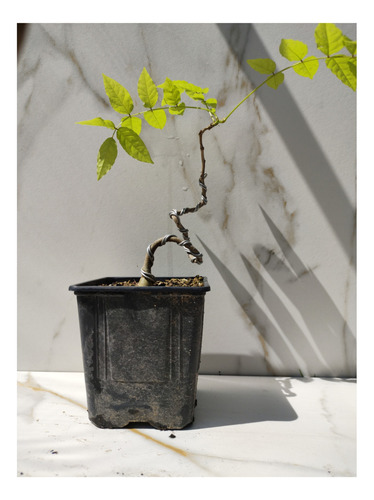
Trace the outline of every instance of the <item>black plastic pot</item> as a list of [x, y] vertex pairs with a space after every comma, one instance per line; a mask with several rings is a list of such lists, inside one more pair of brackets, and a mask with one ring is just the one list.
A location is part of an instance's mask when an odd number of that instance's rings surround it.
[[68, 287], [77, 297], [89, 419], [97, 426], [103, 428], [122, 428], [133, 422], [146, 422], [159, 429], [181, 429], [193, 421], [201, 350], [205, 293], [211, 289], [205, 277], [203, 287], [165, 287], [159, 286], [143, 287], [107, 286], [111, 283], [135, 278], [103, 278]]

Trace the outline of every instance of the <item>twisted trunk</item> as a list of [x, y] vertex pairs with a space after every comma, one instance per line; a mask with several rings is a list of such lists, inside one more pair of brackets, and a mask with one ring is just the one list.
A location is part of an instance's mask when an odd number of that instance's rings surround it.
[[211, 129], [219, 123], [217, 120], [199, 132], [199, 141], [201, 156], [201, 171], [199, 179], [199, 184], [201, 188], [201, 201], [194, 207], [190, 208], [186, 207], [179, 211], [174, 208], [169, 214], [170, 218], [175, 222], [177, 228], [182, 233], [183, 239], [172, 234], [166, 235], [156, 240], [148, 246], [146, 255], [143, 266], [141, 270], [141, 275], [138, 286], [151, 286], [156, 280], [151, 271], [154, 261], [154, 255], [157, 248], [164, 245], [168, 242], [173, 242], [184, 248], [192, 263], [201, 264], [203, 261], [203, 255], [192, 244], [189, 237], [188, 230], [181, 224], [180, 217], [185, 214], [197, 212], [199, 209], [207, 204], [207, 188], [205, 184], [205, 179], [207, 175], [205, 171], [206, 162], [204, 152], [204, 148], [202, 139], [203, 135], [206, 131]]

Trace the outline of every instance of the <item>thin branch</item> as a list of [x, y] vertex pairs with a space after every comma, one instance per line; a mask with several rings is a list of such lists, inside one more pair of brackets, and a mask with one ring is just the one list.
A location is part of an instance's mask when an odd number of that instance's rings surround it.
[[154, 260], [154, 254], [158, 247], [165, 245], [168, 242], [173, 242], [184, 248], [188, 255], [192, 263], [201, 264], [203, 261], [203, 256], [192, 244], [188, 234], [188, 230], [181, 224], [180, 217], [185, 214], [197, 212], [199, 209], [207, 204], [207, 188], [205, 182], [207, 174], [205, 170], [206, 163], [202, 138], [204, 133], [220, 123], [216, 120], [199, 132], [199, 141], [201, 156], [201, 171], [199, 179], [199, 184], [201, 188], [201, 201], [194, 207], [190, 208], [186, 207], [179, 211], [175, 209], [169, 213], [170, 218], [174, 221], [178, 229], [183, 234], [183, 239], [171, 234], [158, 239], [148, 246], [147, 252], [141, 272], [141, 277], [137, 286], [151, 286], [156, 280], [151, 271]]

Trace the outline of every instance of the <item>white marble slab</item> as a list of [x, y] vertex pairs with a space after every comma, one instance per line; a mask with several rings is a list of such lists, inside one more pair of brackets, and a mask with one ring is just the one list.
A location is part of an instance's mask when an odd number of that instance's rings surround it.
[[18, 477], [354, 477], [356, 473], [356, 384], [354, 379], [285, 378], [234, 376], [199, 376], [198, 403], [193, 424], [184, 430], [174, 431], [159, 431], [146, 425], [120, 430], [99, 429], [89, 422], [86, 409], [83, 373], [35, 372], [18, 372]]

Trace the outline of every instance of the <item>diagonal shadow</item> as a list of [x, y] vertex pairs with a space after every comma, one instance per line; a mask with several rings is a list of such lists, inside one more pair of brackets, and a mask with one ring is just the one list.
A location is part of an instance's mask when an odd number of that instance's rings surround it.
[[[298, 310], [311, 336], [314, 345], [309, 346], [317, 353], [322, 364], [311, 365], [319, 373], [329, 375], [323, 369], [323, 365], [330, 368], [335, 374], [344, 359], [346, 364], [344, 376], [355, 376], [354, 367], [356, 355], [355, 350], [356, 344], [354, 334], [329, 295], [312, 271], [304, 264], [264, 209], [260, 206], [263, 215], [288, 264], [284, 262], [272, 252], [261, 245], [257, 245], [254, 250], [257, 257], [273, 280]], [[266, 301], [270, 309], [276, 311], [277, 318], [284, 318], [285, 314], [278, 298], [270, 289], [264, 290], [265, 281], [262, 277], [262, 287], [258, 285], [258, 290], [266, 297]], [[245, 264], [256, 285], [260, 279], [259, 274], [246, 259]], [[295, 331], [288, 330], [293, 345], [305, 352]], [[310, 360], [313, 351], [309, 351], [308, 356]]]
[[284, 375], [299, 376], [301, 364], [306, 368], [304, 375], [355, 377], [356, 344], [354, 335], [329, 295], [311, 270], [306, 267], [265, 211], [260, 207], [264, 217], [288, 264], [284, 263], [274, 252], [261, 245], [256, 245], [254, 250], [257, 257], [269, 275], [300, 314], [307, 331], [303, 330], [295, 320], [294, 316], [287, 305], [276, 292], [273, 287], [249, 261], [245, 256], [241, 254], [243, 262], [255, 286], [276, 321], [271, 320], [269, 316], [249, 292], [203, 241], [198, 238], [233, 295], [259, 333], [260, 338], [266, 342], [280, 361], [281, 368], [273, 366], [267, 356], [267, 349], [264, 347], [264, 355], [267, 362], [269, 372]]
[[276, 312], [275, 317], [282, 332], [287, 332], [287, 336], [295, 350], [301, 354], [308, 352], [308, 368], [314, 373], [328, 375], [332, 375], [331, 370], [322, 353], [314, 349], [310, 342], [305, 336], [302, 330], [295, 320], [290, 312], [282, 301], [268, 283], [242, 253], [241, 257], [246, 267], [248, 272], [271, 312]]
[[[207, 253], [235, 298], [251, 322], [255, 327], [259, 334], [260, 341], [263, 346], [265, 360], [269, 373], [273, 375], [296, 376], [300, 376], [300, 365], [297, 358], [293, 352], [292, 348], [284, 338], [281, 332], [275, 323], [271, 320], [263, 309], [248, 291], [225, 265], [203, 241], [197, 236], [196, 236]], [[264, 341], [269, 345], [281, 362], [281, 366], [273, 367], [268, 357], [267, 349], [264, 345]]]
[[[267, 88], [260, 89], [259, 93], [263, 105], [278, 131], [320, 207], [323, 211], [332, 229], [335, 233], [349, 259], [355, 264], [356, 260], [356, 248], [354, 240], [355, 234], [352, 235], [351, 227], [355, 228], [356, 213], [331, 165], [310, 128], [285, 83], [274, 92]], [[252, 24], [218, 24], [219, 29], [239, 62], [241, 69], [255, 87], [262, 82], [263, 78], [250, 68], [246, 62], [246, 59], [259, 57], [271, 58]]]

